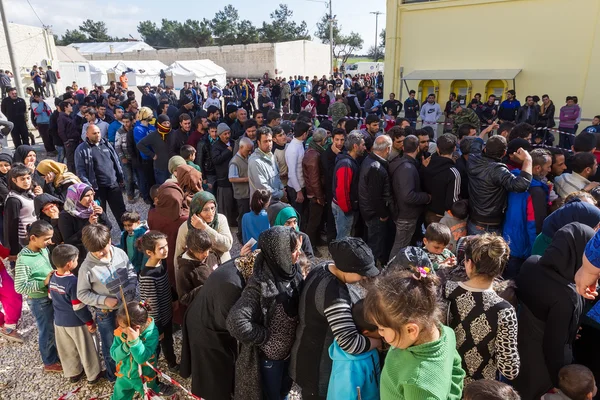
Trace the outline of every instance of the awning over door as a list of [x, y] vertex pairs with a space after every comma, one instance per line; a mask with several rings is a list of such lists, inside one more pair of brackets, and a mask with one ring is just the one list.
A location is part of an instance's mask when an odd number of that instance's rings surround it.
[[402, 77], [403, 80], [497, 80], [513, 80], [521, 71], [521, 69], [464, 69], [460, 70], [415, 70]]

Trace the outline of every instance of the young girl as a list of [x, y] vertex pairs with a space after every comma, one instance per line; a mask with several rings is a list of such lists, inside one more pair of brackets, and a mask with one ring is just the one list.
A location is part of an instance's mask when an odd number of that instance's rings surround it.
[[509, 249], [507, 244], [501, 236], [485, 234], [469, 239], [465, 246], [465, 267], [468, 278], [465, 282], [448, 281], [443, 294], [450, 304], [448, 325], [453, 328], [457, 338], [457, 349], [463, 358], [463, 367], [467, 374], [466, 382], [483, 379], [496, 379], [498, 372], [512, 381], [518, 375], [520, 364], [517, 346], [517, 318], [514, 308], [497, 294], [492, 287], [495, 278], [500, 276], [508, 260]]
[[[132, 301], [121, 307], [116, 314], [118, 326], [114, 333], [114, 339], [110, 351], [111, 356], [116, 362], [117, 377], [111, 399], [116, 400], [133, 399], [136, 391], [144, 398], [143, 383], [139, 373], [139, 366], [147, 362], [156, 367], [157, 363], [156, 349], [159, 342], [159, 333], [152, 317], [149, 316], [149, 307], [146, 303]], [[155, 372], [149, 366], [142, 366], [142, 375], [149, 388], [158, 393], [158, 386]], [[124, 307], [127, 306], [127, 314]]]
[[35, 194], [32, 191], [32, 178], [31, 171], [25, 165], [17, 163], [13, 165], [11, 169], [8, 173], [8, 184], [10, 189], [5, 202], [3, 227], [5, 244], [10, 250], [10, 261], [15, 261], [17, 255], [28, 242], [27, 225], [34, 223], [37, 219], [35, 214], [34, 199]]
[[[150, 307], [150, 314], [153, 319], [157, 329], [162, 338], [160, 342], [163, 351], [168, 362], [169, 368], [176, 370], [178, 366], [173, 346], [172, 327], [173, 312], [172, 305], [173, 298], [172, 291], [168, 278], [166, 267], [162, 261], [168, 257], [168, 251], [167, 236], [159, 231], [152, 230], [145, 233], [138, 241], [138, 247], [148, 258], [147, 262], [140, 272], [139, 279], [140, 298], [148, 303]], [[160, 355], [160, 348], [156, 347], [157, 357]]]
[[27, 302], [36, 322], [38, 329], [38, 346], [46, 372], [62, 372], [55, 342], [54, 325], [54, 313], [52, 303], [48, 296], [48, 287], [49, 281], [54, 271], [51, 265], [47, 247], [51, 242], [53, 235], [53, 228], [47, 221], [39, 220], [28, 226], [27, 233], [30, 242], [19, 253], [16, 261], [14, 286], [17, 293], [28, 296]]
[[[250, 204], [251, 211], [245, 214], [242, 218], [242, 223], [241, 227], [242, 233], [242, 241], [245, 245], [252, 237], [257, 242], [260, 234], [264, 231], [270, 228], [269, 219], [267, 213], [267, 209], [270, 203], [271, 195], [269, 191], [264, 189], [258, 189], [253, 193]], [[258, 247], [256, 242], [252, 247], [253, 252]]]
[[367, 294], [365, 301], [366, 316], [376, 324], [383, 339], [392, 346], [386, 358], [381, 378], [381, 400], [418, 399], [460, 400], [465, 374], [461, 367], [461, 359], [456, 349], [456, 339], [453, 331], [440, 323], [440, 312], [437, 296], [437, 277], [431, 274], [428, 268], [419, 267], [414, 270], [392, 271], [377, 278]]

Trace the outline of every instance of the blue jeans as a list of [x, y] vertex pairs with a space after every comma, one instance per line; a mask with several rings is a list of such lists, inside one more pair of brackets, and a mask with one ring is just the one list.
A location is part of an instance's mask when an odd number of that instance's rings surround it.
[[55, 341], [54, 320], [54, 312], [52, 302], [47, 296], [43, 298], [29, 298], [27, 301], [30, 309], [35, 319], [38, 330], [38, 344], [43, 363], [47, 366], [58, 363], [59, 359]]
[[335, 220], [337, 236], [336, 234], [336, 240], [340, 240], [345, 238], [351, 236], [351, 234], [355, 218], [355, 211], [350, 211], [349, 213], [345, 213], [336, 203], [332, 203], [332, 210]]
[[116, 328], [116, 311], [109, 312], [100, 309], [96, 309], [96, 321], [101, 341], [102, 354], [106, 368], [106, 377], [110, 382], [114, 382], [116, 378], [115, 373], [116, 368], [115, 363], [110, 354], [110, 349], [114, 339], [114, 331]]
[[498, 224], [497, 225], [493, 225], [471, 222], [473, 221], [469, 220], [467, 226], [468, 235], [478, 235], [488, 233], [494, 233], [498, 235], [502, 236], [502, 225]]
[[169, 179], [171, 175], [168, 170], [166, 170], [154, 169], [154, 173], [155, 179], [156, 184], [161, 185], [168, 179]]
[[418, 118], [407, 118], [408, 122], [409, 120], [410, 126], [414, 129], [416, 129], [417, 119]]
[[65, 150], [64, 146], [56, 146], [55, 144], [55, 148], [57, 152], [57, 162], [60, 163], [64, 163], [65, 155]]
[[289, 392], [293, 382], [288, 373], [289, 359], [285, 360], [275, 360], [261, 359], [261, 375], [263, 390], [263, 399], [268, 400], [287, 400]]

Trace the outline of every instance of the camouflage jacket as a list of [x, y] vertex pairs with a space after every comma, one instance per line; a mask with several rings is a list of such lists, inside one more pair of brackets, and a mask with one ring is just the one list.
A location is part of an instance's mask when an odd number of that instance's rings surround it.
[[474, 125], [479, 132], [480, 126], [480, 120], [477, 114], [470, 108], [463, 107], [461, 113], [453, 115], [453, 126], [452, 133], [456, 135], [458, 134], [458, 130], [461, 125], [468, 123]]

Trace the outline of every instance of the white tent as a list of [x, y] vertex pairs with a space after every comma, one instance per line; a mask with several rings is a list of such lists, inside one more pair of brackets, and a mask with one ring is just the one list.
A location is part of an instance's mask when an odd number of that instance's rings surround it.
[[[90, 67], [92, 84], [99, 85], [107, 85], [110, 80], [116, 80], [113, 72], [110, 70], [116, 66], [119, 61], [107, 61], [89, 60]], [[109, 76], [109, 71], [110, 71], [110, 77]]]
[[73, 47], [78, 49], [80, 53], [85, 55], [97, 53], [124, 53], [145, 50], [154, 50], [154, 48], [142, 41], [129, 41], [125, 42], [102, 42], [80, 43], [73, 43], [68, 45], [68, 47]]
[[168, 66], [157, 60], [131, 61], [126, 60], [116, 62], [115, 66], [107, 71], [114, 73], [117, 78], [121, 76], [122, 72], [125, 72], [128, 79], [128, 85], [132, 87], [137, 86], [142, 86], [149, 82], [151, 86], [158, 86], [160, 82], [160, 71], [162, 68], [166, 73]]
[[56, 86], [58, 92], [63, 93], [66, 86], [71, 86], [73, 82], [77, 83], [79, 87], [87, 87], [91, 90], [92, 83], [91, 78], [91, 72], [89, 62], [74, 48], [62, 46], [56, 46], [58, 58], [58, 62], [56, 62], [51, 66], [60, 77]]
[[226, 84], [226, 70], [207, 58], [203, 60], [197, 60], [177, 61], [170, 65], [166, 71], [168, 77], [172, 77], [173, 85], [175, 89], [179, 89], [183, 87], [183, 82], [190, 82], [193, 80], [206, 84], [209, 80], [216, 79], [220, 87], [224, 87]]

